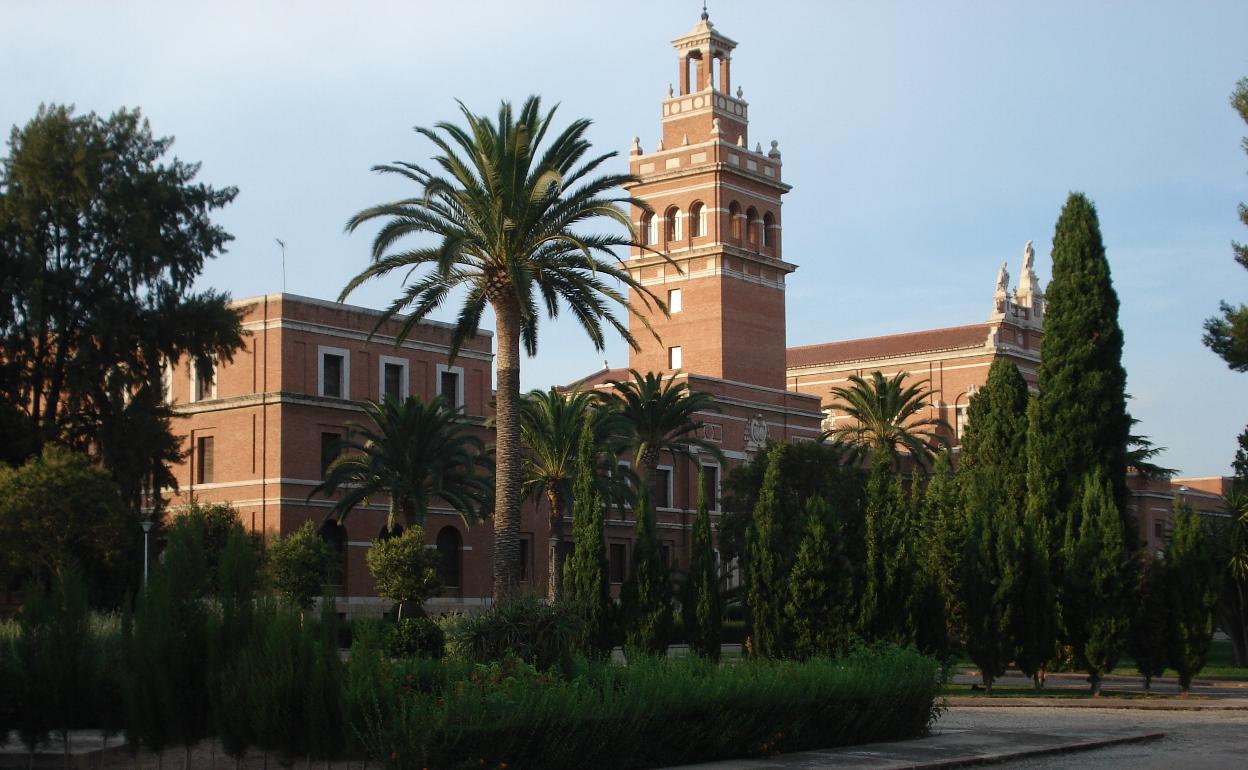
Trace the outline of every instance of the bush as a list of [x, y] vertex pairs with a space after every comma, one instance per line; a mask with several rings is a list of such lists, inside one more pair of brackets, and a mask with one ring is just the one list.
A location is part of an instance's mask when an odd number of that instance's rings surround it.
[[433, 676], [427, 661], [396, 664], [374, 676], [367, 719], [353, 725], [372, 755], [394, 768], [474, 766], [557, 769], [592, 767], [607, 770], [669, 766], [910, 737], [921, 735], [936, 715], [935, 699], [939, 689], [938, 663], [906, 648], [860, 648], [844, 660], [748, 661], [721, 667], [695, 656], [645, 660], [626, 666], [580, 661], [571, 680], [543, 673], [513, 657], [474, 667], [465, 677]]
[[438, 619], [445, 636], [446, 652], [450, 658], [476, 663], [488, 663], [512, 655], [542, 671], [558, 666], [565, 670], [570, 669], [573, 645], [579, 631], [577, 615], [559, 605], [548, 605], [536, 598], [522, 597], [497, 603], [482, 614], [471, 616], [450, 614]]
[[276, 538], [267, 548], [265, 569], [267, 578], [271, 586], [286, 600], [306, 610], [312, 606], [313, 599], [321, 593], [330, 565], [330, 549], [316, 532], [311, 521], [306, 521], [301, 528], [283, 537]]
[[408, 658], [417, 657], [440, 658], [444, 655], [445, 639], [442, 629], [431, 618], [422, 617], [418, 618], [405, 618], [398, 621], [388, 630], [386, 637], [386, 651], [392, 658]]
[[398, 536], [375, 540], [366, 555], [367, 565], [375, 580], [376, 590], [379, 596], [389, 599], [398, 605], [397, 617], [402, 620], [405, 603], [413, 604], [418, 615], [423, 615], [422, 603], [439, 587], [436, 565], [438, 557], [436, 551], [426, 548], [424, 531], [421, 527], [413, 525]]

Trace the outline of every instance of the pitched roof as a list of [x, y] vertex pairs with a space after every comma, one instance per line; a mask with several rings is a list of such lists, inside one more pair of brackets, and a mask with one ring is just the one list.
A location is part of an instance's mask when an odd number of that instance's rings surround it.
[[989, 325], [980, 323], [970, 325], [946, 328], [788, 348], [786, 358], [787, 368], [795, 368], [855, 361], [896, 357], [921, 353], [981, 347], [988, 341]]
[[598, 386], [607, 384], [610, 380], [627, 381], [630, 377], [630, 373], [627, 367], [607, 368], [601, 369], [564, 386], [559, 389], [564, 391], [583, 390], [591, 390]]

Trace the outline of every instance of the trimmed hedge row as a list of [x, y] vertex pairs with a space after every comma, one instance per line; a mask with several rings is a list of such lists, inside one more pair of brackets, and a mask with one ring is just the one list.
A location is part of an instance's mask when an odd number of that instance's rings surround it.
[[424, 660], [389, 662], [372, 649], [353, 649], [352, 674], [374, 671], [372, 691], [353, 690], [363, 721], [353, 725], [370, 756], [397, 770], [428, 767], [595, 768], [626, 770], [778, 753], [910, 737], [921, 734], [935, 717], [939, 680], [938, 663], [911, 650], [892, 647], [861, 648], [843, 660], [749, 661], [723, 667], [694, 657], [637, 661], [624, 666], [578, 660], [570, 679], [542, 672], [515, 658], [475, 667]]

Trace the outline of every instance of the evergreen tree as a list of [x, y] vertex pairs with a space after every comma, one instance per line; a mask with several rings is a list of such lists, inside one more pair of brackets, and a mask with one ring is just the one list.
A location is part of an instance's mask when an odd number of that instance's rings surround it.
[[[1126, 374], [1121, 362], [1123, 335], [1118, 323], [1119, 300], [1113, 287], [1094, 205], [1081, 193], [1071, 193], [1058, 220], [1052, 248], [1052, 280], [1048, 288], [1045, 329], [1038, 372], [1038, 394], [1030, 418], [1028, 450], [1028, 506], [1050, 523], [1050, 535], [1060, 539], [1067, 529], [1066, 518], [1081, 511], [1081, 478], [1094, 470], [1111, 485], [1113, 505], [1121, 514], [1127, 501], [1126, 456], [1130, 425], [1125, 396]], [[1082, 523], [1076, 518], [1069, 529], [1078, 537]]]
[[210, 615], [208, 625], [208, 683], [214, 731], [229, 756], [240, 759], [254, 739], [251, 716], [246, 708], [249, 683], [240, 672], [240, 660], [254, 632], [254, 599], [259, 583], [259, 565], [256, 551], [250, 538], [239, 524], [229, 532], [219, 559], [216, 577], [220, 604], [219, 611]]
[[[1098, 470], [1086, 475], [1081, 503], [1076, 514], [1068, 517], [1063, 561], [1066, 567], [1061, 615], [1064, 637], [1074, 650], [1076, 663], [1087, 672], [1093, 695], [1099, 695], [1103, 676], [1112, 670], [1127, 644], [1138, 583], [1138, 569], [1135, 561], [1127, 551], [1122, 518], [1114, 501], [1113, 486]], [[1074, 527], [1076, 520], [1080, 524], [1077, 534]]]
[[377, 595], [395, 602], [397, 608], [396, 619], [402, 620], [405, 606], [410, 605], [418, 618], [424, 615], [423, 602], [440, 586], [436, 568], [437, 553], [426, 548], [425, 533], [421, 526], [413, 524], [396, 537], [383, 538], [373, 542], [366, 555], [366, 560], [370, 573], [374, 577]]
[[910, 503], [903, 490], [900, 477], [893, 467], [892, 457], [887, 452], [877, 452], [873, 458], [867, 489], [866, 542], [866, 578], [858, 614], [860, 633], [869, 640], [908, 644], [914, 643], [915, 631], [910, 609], [915, 560], [909, 535], [909, 518]]
[[937, 581], [948, 635], [951, 640], [963, 639], [965, 634], [960, 596], [959, 579], [962, 553], [966, 536], [964, 508], [961, 502], [958, 477], [955, 475], [950, 451], [939, 452], [923, 498], [922, 525], [930, 530], [930, 569]]
[[968, 494], [968, 535], [965, 542], [960, 582], [962, 587], [967, 653], [980, 669], [982, 677], [990, 695], [994, 680], [1002, 675], [1016, 651], [1012, 629], [1015, 600], [1015, 575], [1013, 571], [1016, 536], [1012, 518], [987, 507]]
[[1163, 674], [1167, 665], [1167, 631], [1170, 624], [1166, 592], [1166, 561], [1156, 559], [1145, 565], [1142, 575], [1140, 593], [1134, 611], [1129, 650], [1136, 663], [1137, 670], [1144, 678], [1145, 693], [1150, 692], [1152, 679]]
[[625, 635], [624, 646], [627, 652], [661, 656], [666, 654], [672, 623], [671, 588], [667, 568], [663, 562], [661, 548], [657, 538], [654, 511], [650, 505], [647, 491], [644, 484], [638, 492], [635, 535], [629, 575], [621, 589], [621, 607]]
[[[1220, 315], [1206, 320], [1203, 341], [1208, 347], [1225, 360], [1229, 367], [1236, 371], [1248, 371], [1248, 306], [1241, 303], [1236, 307], [1224, 301], [1220, 305]], [[1244, 122], [1248, 124], [1248, 78], [1242, 78], [1237, 82], [1230, 99], [1232, 107]], [[1243, 267], [1248, 268], [1248, 244], [1232, 242], [1235, 261]], [[1248, 205], [1241, 203], [1239, 207], [1240, 222], [1248, 226]], [[1248, 153], [1248, 136], [1241, 140], [1242, 148]]]
[[1217, 583], [1218, 569], [1209, 538], [1195, 512], [1187, 508], [1181, 508], [1175, 512], [1175, 521], [1169, 545], [1165, 553], [1168, 663], [1177, 673], [1184, 696], [1189, 692], [1192, 679], [1204, 666], [1213, 630], [1213, 615], [1218, 599]]
[[787, 593], [786, 581], [788, 576], [779, 544], [782, 536], [780, 521], [781, 512], [780, 489], [781, 468], [786, 451], [785, 444], [777, 444], [768, 449], [768, 461], [764, 477], [753, 512], [753, 520], [747, 533], [746, 549], [748, 561], [746, 573], [747, 589], [746, 599], [751, 619], [751, 652], [755, 657], [770, 658], [783, 657], [787, 648], [784, 634], [783, 609]]
[[910, 543], [912, 584], [907, 611], [914, 633], [914, 645], [923, 653], [944, 661], [952, 651], [943, 590], [944, 581], [939, 571], [940, 542], [937, 529], [927, 514], [927, 490], [931, 482], [923, 478], [920, 470], [916, 469], [911, 475], [910, 490], [910, 524], [906, 529]]
[[278, 537], [269, 545], [266, 555], [265, 572], [269, 585], [288, 601], [304, 609], [310, 608], [314, 598], [320, 595], [328, 573], [331, 555], [328, 545], [317, 533], [309, 519], [298, 529], [283, 537]]
[[578, 649], [600, 659], [609, 655], [612, 647], [612, 618], [614, 606], [610, 597], [603, 502], [596, 478], [598, 447], [594, 444], [593, 416], [588, 414], [579, 439], [577, 470], [573, 492], [573, 533], [574, 550], [564, 564], [563, 599], [583, 621]]
[[714, 660], [721, 658], [722, 600], [719, 589], [718, 569], [713, 548], [709, 507], [706, 495], [704, 474], [699, 472], [697, 507], [692, 529], [691, 558], [682, 607], [686, 634], [691, 650], [704, 657]]
[[852, 589], [848, 560], [836, 534], [837, 527], [827, 503], [817, 496], [807, 501], [804, 533], [789, 581], [789, 597], [784, 609], [794, 655], [799, 658], [840, 655], [848, 651], [852, 613]]
[[1020, 670], [1031, 679], [1037, 689], [1043, 686], [1046, 667], [1054, 659], [1057, 642], [1057, 611], [1048, 544], [1047, 522], [1033, 512], [1028, 511], [1016, 533], [1016, 560], [1015, 601], [1012, 628], [1012, 634], [1016, 644], [1015, 661]]

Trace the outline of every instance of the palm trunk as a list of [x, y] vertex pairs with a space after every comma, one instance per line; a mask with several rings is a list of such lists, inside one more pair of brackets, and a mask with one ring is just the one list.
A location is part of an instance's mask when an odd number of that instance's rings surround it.
[[496, 463], [494, 525], [494, 576], [493, 597], [496, 602], [512, 595], [518, 585], [519, 558], [520, 490], [522, 475], [520, 458], [519, 387], [520, 339], [520, 313], [514, 298], [502, 297], [491, 302], [496, 315], [497, 354], [496, 363], [497, 390], [495, 404], [496, 445], [495, 454]]
[[564, 509], [562, 495], [555, 487], [550, 486], [547, 493], [550, 508], [549, 527], [549, 569], [547, 598], [549, 603], [554, 604], [562, 599], [562, 566], [559, 546], [562, 539], [562, 524]]

